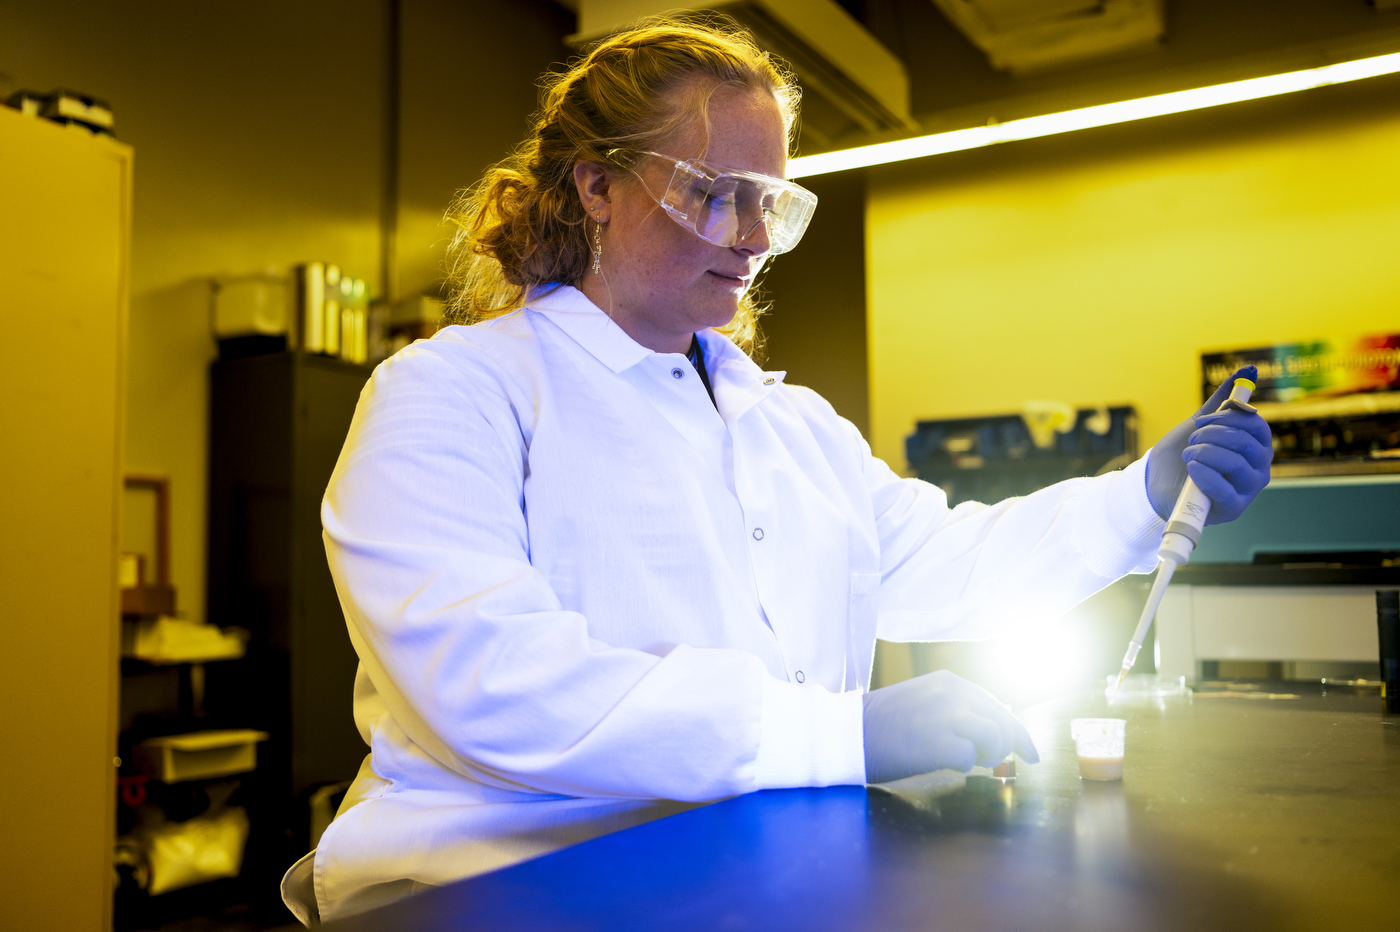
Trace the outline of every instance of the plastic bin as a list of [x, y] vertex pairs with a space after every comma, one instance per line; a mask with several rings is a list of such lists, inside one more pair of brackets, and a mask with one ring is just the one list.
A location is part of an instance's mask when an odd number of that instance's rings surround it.
[[213, 730], [152, 738], [133, 746], [134, 764], [149, 778], [168, 783], [219, 777], [251, 771], [256, 768], [256, 743], [269, 739], [268, 733], [254, 730], [239, 729], [235, 730]]

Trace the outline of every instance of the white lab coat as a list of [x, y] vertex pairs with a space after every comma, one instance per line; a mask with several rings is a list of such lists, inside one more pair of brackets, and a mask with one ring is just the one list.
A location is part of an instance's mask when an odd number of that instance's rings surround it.
[[895, 475], [821, 397], [761, 368], [712, 330], [700, 334], [719, 411], [684, 355], [655, 353], [637, 344], [576, 289], [538, 289], [525, 309], [478, 326], [447, 328], [379, 365], [363, 393], [322, 511], [329, 562], [361, 663], [355, 689], [355, 718], [371, 752], [314, 858], [315, 889], [323, 920], [343, 917], [429, 886], [480, 873], [706, 801], [765, 788], [863, 783], [862, 708], [876, 636], [896, 641], [987, 637], [1015, 618], [1054, 616], [1125, 573], [1148, 571], [1164, 525], [1146, 500], [1143, 461], [1106, 477], [1068, 481], [1019, 500], [949, 509], [941, 489]]

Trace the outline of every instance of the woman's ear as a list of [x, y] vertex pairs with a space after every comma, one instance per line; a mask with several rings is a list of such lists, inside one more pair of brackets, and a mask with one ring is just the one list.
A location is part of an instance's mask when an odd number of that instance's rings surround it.
[[611, 205], [609, 196], [611, 179], [609, 169], [603, 163], [582, 160], [575, 163], [574, 170], [574, 179], [581, 203], [590, 218], [600, 223], [607, 223], [610, 218]]

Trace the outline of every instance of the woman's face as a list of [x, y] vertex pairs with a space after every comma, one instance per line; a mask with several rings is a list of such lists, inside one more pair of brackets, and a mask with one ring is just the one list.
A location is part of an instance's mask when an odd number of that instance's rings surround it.
[[[696, 330], [724, 326], [736, 315], [740, 298], [750, 288], [770, 249], [766, 231], [762, 225], [741, 243], [726, 248], [709, 243], [675, 222], [644, 189], [635, 174], [610, 168], [601, 174], [575, 170], [585, 211], [603, 222], [601, 274], [586, 271], [580, 289], [639, 343], [657, 352], [686, 352]], [[717, 165], [783, 178], [785, 170], [786, 138], [779, 106], [770, 94], [745, 89], [720, 88], [709, 103], [710, 134], [707, 147], [699, 118], [690, 130], [658, 147], [657, 151], [680, 160], [702, 158]], [[667, 160], [642, 155], [633, 167], [653, 193], [661, 197], [675, 169]], [[589, 238], [592, 243], [593, 224], [589, 224]]]

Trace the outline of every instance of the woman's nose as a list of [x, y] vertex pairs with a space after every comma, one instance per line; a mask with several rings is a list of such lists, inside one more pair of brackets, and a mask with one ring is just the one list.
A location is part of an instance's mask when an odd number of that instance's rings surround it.
[[769, 218], [767, 211], [763, 211], [750, 225], [733, 248], [751, 256], [759, 256], [766, 255], [772, 248], [768, 222]]

